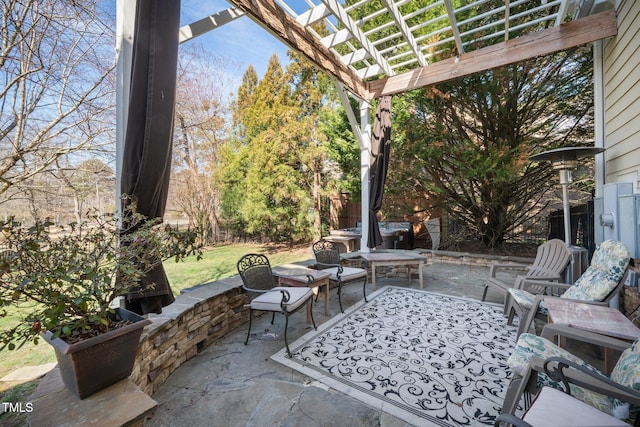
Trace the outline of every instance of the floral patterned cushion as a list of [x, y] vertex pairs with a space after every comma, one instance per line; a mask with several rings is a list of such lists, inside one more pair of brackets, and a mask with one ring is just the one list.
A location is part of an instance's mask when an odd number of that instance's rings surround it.
[[[640, 391], [640, 340], [636, 340], [631, 347], [627, 349], [622, 353], [611, 374], [610, 379], [615, 382], [630, 388]], [[623, 408], [628, 408], [628, 404], [616, 399], [614, 402], [614, 415]], [[633, 413], [637, 413], [640, 408], [635, 407], [631, 408]], [[623, 416], [618, 418], [625, 418]]]
[[[624, 275], [630, 260], [630, 254], [625, 245], [619, 241], [609, 240], [602, 242], [594, 254], [590, 265], [577, 281], [560, 296], [564, 298], [586, 301], [603, 301], [617, 285]], [[536, 296], [522, 289], [511, 288], [507, 290], [519, 306], [526, 311], [531, 310]], [[543, 315], [547, 313], [546, 307], [542, 301], [537, 311]]]
[[[511, 295], [513, 299], [523, 310], [528, 311], [532, 308], [536, 296], [530, 293], [525, 290], [514, 288], [509, 288], [508, 291]], [[549, 312], [548, 311], [544, 301], [540, 301], [538, 309], [538, 313], [545, 315]]]
[[603, 301], [616, 286], [622, 278], [626, 270], [630, 260], [630, 254], [626, 247], [622, 242], [608, 240], [601, 243], [601, 244], [594, 254], [590, 265], [577, 281], [560, 297], [588, 301]]
[[514, 300], [522, 309], [527, 310], [531, 310], [535, 297], [534, 295], [524, 290], [516, 288], [509, 288], [508, 291]]
[[[524, 377], [528, 369], [530, 359], [534, 356], [536, 356], [544, 360], [550, 357], [561, 357], [581, 365], [593, 371], [602, 375], [598, 370], [581, 359], [556, 345], [544, 338], [528, 333], [523, 333], [519, 338], [514, 351], [507, 361], [507, 363], [514, 373]], [[608, 397], [577, 386], [570, 383], [571, 395], [579, 399], [603, 412], [614, 415], [614, 400]], [[538, 376], [538, 385], [564, 389], [562, 385], [549, 379], [545, 374], [540, 373]]]

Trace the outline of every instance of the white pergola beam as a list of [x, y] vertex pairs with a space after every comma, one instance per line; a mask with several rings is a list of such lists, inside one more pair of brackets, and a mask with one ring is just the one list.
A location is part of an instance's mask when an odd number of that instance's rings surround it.
[[616, 14], [615, 9], [594, 15], [544, 30], [536, 32], [461, 55], [459, 58], [451, 58], [401, 74], [380, 79], [369, 83], [370, 99], [403, 92], [421, 87], [435, 84], [483, 71], [518, 62], [529, 58], [547, 55], [559, 51], [617, 35]]
[[371, 139], [372, 132], [371, 115], [371, 104], [366, 101], [360, 101], [360, 108], [361, 134], [364, 145], [360, 147], [361, 155], [361, 211], [362, 233], [360, 248], [360, 252], [369, 252], [372, 250], [367, 247], [369, 235], [369, 212], [370, 206], [369, 202], [370, 184]]
[[340, 58], [345, 64], [350, 65], [364, 60], [370, 58], [369, 53], [364, 49], [359, 49], [355, 51], [342, 56]]
[[391, 75], [395, 74], [388, 63], [377, 50], [373, 45], [370, 40], [366, 37], [362, 31], [350, 17], [342, 6], [335, 0], [322, 0], [322, 3], [330, 9], [333, 14], [351, 34], [366, 51], [374, 61], [384, 69], [387, 75]]
[[340, 44], [345, 43], [353, 38], [352, 34], [346, 29], [343, 29], [322, 38], [321, 41], [327, 48], [332, 48]]
[[509, 39], [509, 30], [510, 10], [510, 4], [509, 0], [506, 0], [505, 3], [504, 24], [504, 41], [508, 41]]
[[422, 66], [427, 65], [426, 59], [422, 54], [421, 50], [416, 41], [414, 37], [395, 3], [391, 0], [384, 0], [386, 6], [393, 18], [396, 24], [404, 38], [416, 57], [418, 62]]
[[451, 0], [443, 0], [446, 8], [450, 23], [450, 27], [453, 34], [456, 45], [457, 50], [459, 55], [463, 54], [464, 50], [462, 40], [454, 10]]
[[303, 26], [307, 27], [331, 15], [331, 11], [323, 4], [318, 5], [301, 14], [296, 18], [296, 21]]
[[384, 71], [380, 66], [376, 64], [374, 64], [370, 66], [362, 69], [357, 70], [356, 73], [360, 78], [365, 79], [372, 77], [375, 77], [385, 72]]
[[353, 93], [364, 99], [368, 98], [367, 84], [358, 77], [354, 70], [342, 62], [336, 53], [320, 43], [317, 37], [306, 27], [298, 23], [293, 16], [285, 12], [281, 7], [276, 5], [273, 0], [229, 0], [234, 4], [242, 9], [254, 21], [290, 47], [304, 55], [307, 59], [332, 76], [338, 78]]
[[567, 15], [569, 8], [569, 0], [561, 0], [555, 23], [555, 27], [563, 23]]
[[[362, 149], [366, 146], [360, 126], [353, 110], [350, 103], [349, 99], [349, 95], [344, 85], [336, 79], [332, 78], [333, 82], [336, 87], [339, 98], [342, 104], [345, 111], [353, 132], [355, 136], [360, 148]], [[359, 100], [360, 102], [363, 100]]]
[[179, 31], [179, 43], [183, 43], [196, 37], [215, 29], [232, 21], [246, 14], [238, 7], [231, 7], [190, 24], [181, 27]]

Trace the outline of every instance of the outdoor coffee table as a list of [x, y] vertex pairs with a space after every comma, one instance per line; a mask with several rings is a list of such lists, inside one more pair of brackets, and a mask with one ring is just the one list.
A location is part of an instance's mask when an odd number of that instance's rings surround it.
[[[616, 309], [604, 306], [582, 303], [566, 300], [559, 298], [549, 298], [544, 301], [548, 309], [548, 317], [549, 323], [566, 325], [571, 328], [579, 329], [629, 341], [633, 341], [640, 336], [640, 329], [633, 324], [623, 313]], [[612, 362], [613, 350], [605, 347], [605, 369], [610, 373], [612, 366]], [[560, 337], [560, 346], [564, 346], [564, 338]]]
[[366, 260], [371, 267], [371, 273], [373, 290], [376, 290], [376, 274], [375, 270], [377, 266], [385, 266], [406, 265], [408, 268], [408, 279], [411, 280], [411, 266], [417, 265], [419, 277], [420, 289], [423, 289], [423, 268], [426, 257], [418, 254], [407, 252], [402, 253], [398, 252], [387, 252], [378, 251], [368, 253], [360, 252], [359, 256]]
[[[329, 281], [330, 273], [320, 270], [316, 270], [304, 267], [289, 265], [281, 265], [272, 268], [272, 273], [276, 278], [279, 286], [304, 287], [308, 286], [308, 276], [313, 277], [313, 282], [311, 286], [314, 290], [314, 294], [317, 294], [318, 288], [325, 285], [324, 300], [325, 306], [324, 315], [330, 316], [328, 307], [329, 305]], [[307, 311], [307, 321], [311, 322], [311, 305], [309, 305]]]

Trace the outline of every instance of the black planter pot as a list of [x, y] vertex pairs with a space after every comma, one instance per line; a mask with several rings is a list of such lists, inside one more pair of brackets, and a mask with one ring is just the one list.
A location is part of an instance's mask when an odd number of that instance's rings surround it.
[[61, 376], [64, 383], [69, 390], [81, 399], [85, 398], [111, 385], [128, 377], [132, 372], [142, 331], [152, 321], [122, 308], [117, 308], [116, 312], [123, 319], [134, 321], [134, 323], [98, 336], [73, 344], [69, 344], [60, 338], [52, 339], [50, 331], [43, 334], [44, 339], [54, 347]]

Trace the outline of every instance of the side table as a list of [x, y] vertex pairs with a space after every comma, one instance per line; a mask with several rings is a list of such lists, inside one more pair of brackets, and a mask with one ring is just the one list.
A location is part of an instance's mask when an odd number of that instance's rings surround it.
[[[548, 309], [548, 319], [550, 324], [564, 325], [569, 328], [577, 329], [627, 341], [633, 341], [640, 336], [640, 328], [636, 327], [627, 317], [618, 310], [609, 307], [577, 302], [558, 298], [545, 298], [545, 303]], [[609, 347], [605, 347], [605, 370], [609, 373], [613, 367], [613, 350]], [[565, 340], [563, 336], [560, 336], [559, 346], [563, 346]]]
[[371, 273], [373, 290], [376, 290], [376, 273], [375, 271], [377, 266], [385, 266], [406, 265], [408, 268], [408, 279], [411, 280], [411, 266], [417, 266], [419, 277], [420, 290], [423, 288], [423, 267], [427, 257], [409, 252], [389, 252], [378, 251], [368, 253], [362, 252], [358, 253], [360, 257], [366, 260], [371, 267]]

